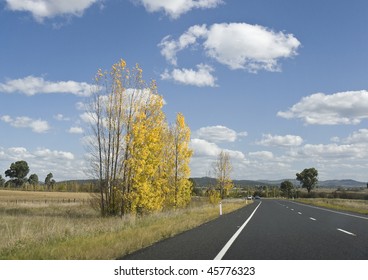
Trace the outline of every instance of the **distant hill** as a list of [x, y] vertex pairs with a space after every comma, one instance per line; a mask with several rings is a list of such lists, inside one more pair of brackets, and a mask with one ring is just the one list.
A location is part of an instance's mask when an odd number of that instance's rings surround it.
[[[234, 184], [239, 187], [248, 187], [265, 186], [263, 185], [270, 186], [279, 186], [283, 181], [287, 180], [291, 182], [296, 186], [300, 186], [299, 181], [293, 179], [282, 179], [278, 180], [233, 180]], [[345, 179], [343, 180], [332, 180], [318, 181], [318, 186], [328, 188], [336, 188], [340, 187], [347, 188], [356, 188], [367, 187], [367, 182], [361, 182], [350, 179]], [[191, 178], [195, 183], [196, 187], [205, 187], [212, 186], [216, 184], [216, 179], [208, 177], [197, 177]], [[80, 184], [90, 184], [96, 182], [96, 180], [70, 180], [68, 181], [61, 181], [56, 183], [59, 184], [65, 183], [69, 184], [75, 183]]]
[[[241, 187], [252, 187], [265, 185], [270, 186], [279, 186], [283, 181], [287, 180], [291, 182], [298, 187], [300, 184], [298, 180], [292, 179], [281, 179], [279, 180], [233, 180], [235, 185]], [[331, 180], [319, 181], [318, 184], [319, 187], [332, 188], [336, 188], [340, 187], [347, 188], [354, 188], [367, 187], [367, 183], [363, 182], [356, 181], [351, 179], [345, 179], [343, 180]], [[195, 183], [197, 187], [205, 187], [216, 184], [216, 179], [208, 177], [203, 177], [199, 178], [191, 178]]]

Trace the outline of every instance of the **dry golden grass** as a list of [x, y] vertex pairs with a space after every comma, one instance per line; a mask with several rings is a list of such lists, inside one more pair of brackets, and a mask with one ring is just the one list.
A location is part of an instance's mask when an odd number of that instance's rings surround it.
[[74, 199], [79, 200], [87, 200], [91, 198], [91, 194], [87, 193], [83, 193], [61, 192], [54, 192], [28, 191], [24, 191], [18, 190], [20, 191], [8, 190], [0, 190], [0, 202], [6, 202], [25, 201], [29, 202], [36, 201], [54, 201], [69, 200], [69, 199], [74, 201]]
[[[69, 203], [49, 203], [45, 204], [29, 203], [19, 204], [0, 202], [0, 255], [0, 259], [113, 259], [154, 243], [160, 240], [197, 226], [219, 216], [218, 206], [212, 206], [198, 199], [189, 208], [149, 215], [140, 218], [133, 216], [101, 218], [98, 213], [87, 204]], [[223, 203], [223, 212], [228, 213], [245, 205], [245, 200], [232, 200]], [[57, 195], [53, 194], [56, 200]]]
[[359, 200], [341, 199], [314, 198], [310, 199], [298, 199], [298, 201], [308, 204], [317, 206], [324, 207], [331, 209], [340, 210], [358, 213], [363, 214], [367, 214], [368, 216], [368, 201], [366, 200]]

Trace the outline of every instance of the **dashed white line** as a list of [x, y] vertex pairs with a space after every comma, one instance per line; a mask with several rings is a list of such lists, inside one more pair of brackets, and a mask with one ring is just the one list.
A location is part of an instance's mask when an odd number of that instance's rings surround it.
[[221, 260], [233, 243], [236, 239], [247, 224], [251, 219], [261, 204], [262, 202], [259, 203], [259, 204], [252, 213], [249, 217], [244, 223], [231, 238], [222, 249], [215, 258], [214, 260]]
[[356, 234], [350, 232], [339, 228], [337, 228], [337, 230], [344, 233], [349, 235], [356, 236]]
[[300, 212], [297, 213], [300, 215], [302, 215], [302, 213]]
[[309, 217], [310, 220], [316, 221], [316, 219], [312, 217]]
[[294, 209], [292, 209], [290, 210], [294, 211]]
[[342, 215], [353, 217], [357, 218], [362, 219], [368, 220], [368, 217], [355, 215], [353, 214], [346, 213], [332, 210], [319, 207], [305, 204], [303, 204], [295, 202], [290, 202], [301, 206], [308, 207], [325, 211]]

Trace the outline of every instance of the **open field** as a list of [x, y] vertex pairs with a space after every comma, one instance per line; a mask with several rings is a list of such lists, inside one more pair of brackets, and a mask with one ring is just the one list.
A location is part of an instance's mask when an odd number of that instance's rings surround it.
[[[151, 244], [159, 240], [172, 236], [218, 217], [219, 213], [218, 206], [213, 206], [206, 203], [201, 199], [195, 199], [188, 208], [149, 215], [142, 217], [131, 216], [102, 218], [99, 213], [91, 208], [88, 203], [59, 203], [60, 199], [90, 199], [90, 194], [74, 193], [18, 192], [0, 191], [0, 244], [0, 259], [113, 259]], [[246, 202], [242, 200], [223, 201], [223, 212], [227, 213], [244, 206]], [[24, 201], [21, 203], [8, 202], [12, 199]], [[47, 203], [30, 202], [47, 199]], [[56, 203], [51, 202], [52, 197]]]
[[361, 214], [365, 214], [368, 215], [368, 200], [359, 200], [343, 199], [339, 199], [317, 198], [309, 198], [307, 199], [297, 199], [297, 201], [308, 204], [327, 208], [337, 210], [347, 211]]
[[91, 193], [63, 192], [54, 192], [38, 191], [6, 190], [2, 189], [0, 192], [0, 203], [45, 203], [54, 202], [52, 203], [61, 202], [83, 202], [84, 199], [85, 203], [91, 199]]

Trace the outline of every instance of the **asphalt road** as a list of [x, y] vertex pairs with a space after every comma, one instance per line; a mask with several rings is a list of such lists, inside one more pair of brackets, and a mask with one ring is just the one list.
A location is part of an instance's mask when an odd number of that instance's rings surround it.
[[220, 217], [199, 227], [160, 242], [122, 258], [123, 259], [134, 259], [167, 260], [174, 259], [178, 260], [215, 259], [244, 260], [242, 259], [263, 260], [338, 260], [359, 259], [368, 260], [368, 216], [331, 211], [284, 200], [261, 200], [232, 213]]

